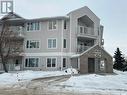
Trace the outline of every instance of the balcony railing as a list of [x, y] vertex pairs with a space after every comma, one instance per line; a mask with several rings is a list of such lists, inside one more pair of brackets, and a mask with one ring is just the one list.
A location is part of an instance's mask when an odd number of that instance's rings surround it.
[[78, 53], [81, 53], [87, 50], [87, 49], [91, 47], [91, 46], [78, 45], [77, 50]]
[[89, 37], [96, 38], [96, 34], [95, 36], [93, 28], [90, 27], [78, 26], [78, 31], [77, 32], [78, 36], [87, 37]]
[[24, 27], [20, 26], [11, 26], [10, 28], [9, 26], [9, 31], [13, 31], [12, 32], [11, 36], [13, 37], [24, 38], [25, 36], [25, 31]]

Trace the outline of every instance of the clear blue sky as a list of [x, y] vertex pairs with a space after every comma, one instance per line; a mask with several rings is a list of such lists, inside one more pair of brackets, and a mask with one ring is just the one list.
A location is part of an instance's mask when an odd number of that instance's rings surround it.
[[127, 55], [127, 17], [127, 0], [14, 0], [14, 8], [15, 12], [22, 16], [26, 18], [32, 18], [56, 16], [60, 16], [65, 15], [69, 12], [73, 10], [84, 6], [88, 6], [101, 20], [101, 24], [104, 25], [104, 30], [105, 48], [109, 53], [113, 55], [113, 54], [117, 47], [118, 47], [121, 49], [122, 53]]

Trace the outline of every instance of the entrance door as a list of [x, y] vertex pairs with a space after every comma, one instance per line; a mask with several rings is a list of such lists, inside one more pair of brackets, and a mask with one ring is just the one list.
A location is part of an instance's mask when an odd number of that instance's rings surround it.
[[20, 66], [19, 61], [17, 58], [15, 61], [15, 70], [20, 70]]
[[88, 73], [94, 73], [95, 71], [95, 59], [93, 58], [88, 58]]

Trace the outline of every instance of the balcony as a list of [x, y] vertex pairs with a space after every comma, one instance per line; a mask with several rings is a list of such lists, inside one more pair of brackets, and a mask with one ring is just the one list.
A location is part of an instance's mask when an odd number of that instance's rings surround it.
[[9, 26], [9, 31], [13, 31], [12, 32], [10, 36], [14, 38], [23, 39], [24, 39], [25, 35], [25, 28], [21, 26], [11, 26], [10, 28]]
[[77, 51], [78, 53], [82, 53], [91, 47], [91, 46], [78, 45], [77, 47]]
[[94, 32], [93, 28], [89, 27], [82, 26], [78, 26], [77, 36], [80, 37], [88, 38], [95, 39], [98, 37], [94, 34]]

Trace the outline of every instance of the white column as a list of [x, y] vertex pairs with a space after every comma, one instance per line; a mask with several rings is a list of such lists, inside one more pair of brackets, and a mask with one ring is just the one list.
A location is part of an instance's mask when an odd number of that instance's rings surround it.
[[80, 57], [78, 57], [78, 70], [80, 70]]

